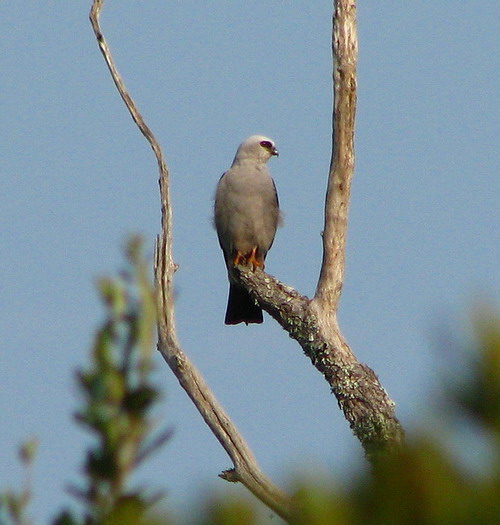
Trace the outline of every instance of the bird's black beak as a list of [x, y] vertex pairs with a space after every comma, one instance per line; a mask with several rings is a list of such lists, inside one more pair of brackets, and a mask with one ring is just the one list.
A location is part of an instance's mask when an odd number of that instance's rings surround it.
[[277, 156], [277, 157], [279, 156], [279, 152], [275, 146], [273, 146], [271, 152], [271, 153], [273, 156]]

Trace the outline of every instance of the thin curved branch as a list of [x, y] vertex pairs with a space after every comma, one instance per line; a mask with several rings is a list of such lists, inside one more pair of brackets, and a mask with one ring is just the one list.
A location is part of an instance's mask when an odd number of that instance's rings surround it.
[[158, 293], [158, 307], [159, 317], [158, 321], [159, 343], [158, 348], [176, 376], [179, 382], [193, 402], [207, 424], [232, 460], [234, 468], [219, 475], [225, 480], [235, 482], [240, 481], [258, 498], [284, 519], [289, 519], [291, 505], [288, 497], [263, 474], [249, 447], [222, 407], [219, 403], [199, 372], [175, 342], [172, 336], [172, 329], [168, 326], [167, 317], [161, 314], [173, 308], [173, 304], [168, 302], [165, 292], [167, 286], [168, 272], [164, 264], [168, 257], [165, 239], [166, 233], [164, 229], [162, 234], [158, 236], [155, 257], [155, 276]]
[[199, 372], [184, 353], [179, 344], [175, 325], [173, 283], [173, 277], [176, 270], [172, 254], [172, 215], [169, 188], [169, 173], [165, 159], [159, 143], [139, 112], [133, 100], [127, 91], [123, 81], [115, 65], [109, 48], [101, 30], [99, 18], [105, 0], [94, 0], [90, 14], [90, 20], [100, 48], [115, 84], [134, 121], [153, 149], [158, 163], [160, 175], [159, 179], [162, 214], [162, 232], [157, 238], [155, 254], [155, 278], [158, 313], [158, 349], [210, 428], [233, 461], [234, 468], [219, 474], [223, 479], [244, 484], [254, 495], [284, 519], [289, 519], [291, 511], [290, 499], [263, 474], [246, 442], [219, 403]]

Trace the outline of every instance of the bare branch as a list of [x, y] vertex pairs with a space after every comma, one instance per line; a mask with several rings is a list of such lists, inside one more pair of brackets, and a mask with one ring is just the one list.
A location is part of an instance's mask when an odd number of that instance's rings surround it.
[[165, 159], [159, 143], [139, 112], [114, 64], [111, 53], [100, 27], [99, 18], [105, 0], [94, 0], [90, 14], [90, 20], [100, 48], [115, 84], [134, 121], [150, 144], [154, 152], [158, 163], [160, 175], [159, 179], [162, 215], [162, 232], [157, 238], [155, 254], [155, 276], [158, 316], [158, 349], [184, 389], [233, 462], [234, 468], [219, 474], [224, 479], [234, 482], [241, 482], [259, 499], [284, 519], [290, 518], [291, 506], [290, 499], [263, 474], [250, 449], [239, 432], [213, 394], [201, 375], [182, 350], [179, 344], [175, 324], [173, 286], [173, 277], [176, 270], [172, 253], [172, 215], [169, 188], [169, 173]]
[[[91, 9], [89, 17], [99, 46], [117, 89], [132, 117], [134, 121], [151, 146], [158, 162], [160, 173], [167, 183], [167, 186], [164, 192], [168, 198], [169, 191], [168, 184], [169, 176], [166, 164], [160, 145], [147, 125], [144, 120], [126, 89], [123, 81], [115, 65], [110, 52], [109, 47], [100, 28], [100, 14], [106, 0], [94, 0]], [[171, 223], [171, 212], [168, 212], [167, 218]]]
[[167, 286], [168, 273], [165, 267], [165, 262], [167, 258], [165, 237], [170, 234], [164, 230], [157, 240], [155, 270], [156, 285], [158, 292], [158, 307], [159, 317], [158, 321], [159, 343], [158, 348], [176, 376], [179, 382], [193, 402], [205, 421], [233, 461], [234, 468], [219, 475], [224, 479], [235, 482], [240, 481], [257, 497], [283, 518], [287, 519], [290, 515], [290, 502], [287, 496], [270, 481], [261, 471], [250, 449], [239, 432], [215, 397], [199, 372], [182, 351], [177, 344], [175, 336], [168, 324], [166, 312], [173, 309], [173, 304], [167, 302], [164, 291]]
[[[235, 275], [251, 292], [261, 306], [277, 320], [301, 346], [314, 365], [324, 376], [338, 400], [339, 405], [355, 434], [361, 442], [369, 459], [374, 461], [399, 444], [403, 438], [403, 432], [394, 413], [394, 405], [372, 370], [357, 360], [340, 332], [336, 317], [344, 277], [346, 233], [350, 191], [354, 167], [354, 132], [356, 97], [356, 71], [357, 49], [355, 0], [336, 0], [333, 31], [334, 74], [334, 98], [332, 154], [325, 207], [324, 251], [322, 268], [315, 296], [312, 301], [261, 271], [252, 272], [244, 268], [236, 268]], [[286, 520], [291, 514], [290, 499], [262, 473], [251, 451], [197, 370], [180, 348], [176, 332], [174, 312], [173, 279], [176, 268], [172, 254], [172, 215], [169, 190], [169, 173], [161, 148], [130, 97], [116, 68], [99, 24], [99, 15], [105, 0], [94, 0], [90, 18], [100, 48], [119, 92], [135, 122], [152, 147], [159, 166], [162, 215], [162, 231], [157, 240], [155, 258], [155, 279], [157, 291], [159, 350], [202, 416], [232, 460], [234, 467], [220, 475], [228, 481], [240, 481], [263, 502]]]
[[356, 0], [337, 0], [333, 20], [332, 48], [334, 60], [333, 82], [334, 90], [332, 152], [325, 207], [325, 222], [323, 234], [323, 261], [315, 298], [323, 312], [334, 316], [337, 310], [343, 283], [345, 262], [345, 251], [350, 193], [355, 161], [354, 142], [356, 99], [357, 32], [356, 27]]

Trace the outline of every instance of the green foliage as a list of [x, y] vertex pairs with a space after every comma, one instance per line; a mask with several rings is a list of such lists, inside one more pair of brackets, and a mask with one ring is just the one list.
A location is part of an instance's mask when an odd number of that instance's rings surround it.
[[[500, 317], [490, 312], [483, 312], [475, 321], [476, 331], [475, 346], [471, 348], [456, 348], [454, 354], [446, 357], [453, 359], [464, 355], [467, 362], [466, 370], [445, 392], [444, 417], [440, 417], [440, 424], [431, 429], [423, 427], [409, 437], [404, 447], [375, 466], [371, 472], [360, 475], [350, 484], [321, 479], [305, 482], [296, 482], [293, 516], [290, 523], [295, 525], [460, 525], [472, 523], [476, 525], [498, 525], [500, 519]], [[204, 517], [198, 523], [205, 525], [257, 525], [264, 520], [248, 502], [219, 499], [212, 500], [206, 507]], [[477, 448], [487, 445], [491, 453], [489, 465], [479, 471], [467, 469], [450, 447], [450, 436], [460, 443], [460, 433], [465, 426], [453, 423], [464, 421], [468, 421], [468, 431], [473, 430], [478, 437]], [[265, 523], [273, 523], [266, 518]]]
[[[229, 498], [213, 498], [206, 502], [202, 509], [201, 516], [196, 522], [200, 525], [230, 525], [234, 524], [243, 525], [252, 525], [258, 522], [258, 514], [253, 500], [245, 499], [233, 496]], [[270, 510], [268, 514], [273, 514]]]
[[[446, 417], [461, 419], [465, 416], [469, 418], [469, 426], [475, 425], [475, 434], [487, 442], [491, 450], [490, 468], [477, 472], [472, 472], [453, 456], [446, 441], [437, 431], [424, 428], [411, 437], [403, 448], [376, 466], [372, 472], [360, 477], [352, 487], [318, 486], [307, 485], [299, 488], [295, 493], [296, 512], [292, 523], [296, 525], [356, 524], [391, 525], [458, 525], [467, 524], [496, 525], [500, 520], [500, 317], [484, 312], [476, 322], [476, 346], [468, 354], [468, 373], [447, 391]], [[452, 431], [442, 425], [448, 436]], [[485, 444], [477, 442], [478, 447]]]
[[[152, 354], [156, 320], [154, 295], [148, 275], [148, 266], [142, 254], [142, 243], [139, 238], [132, 238], [128, 244], [127, 251], [128, 269], [118, 278], [101, 278], [98, 286], [106, 312], [106, 319], [96, 335], [91, 357], [91, 365], [77, 372], [77, 378], [83, 398], [83, 406], [76, 414], [76, 420], [94, 436], [96, 444], [87, 451], [84, 467], [85, 479], [83, 488], [72, 487], [72, 491], [84, 504], [86, 524], [126, 523], [123, 516], [128, 515], [134, 520], [129, 523], [140, 523], [145, 512], [159, 498], [147, 496], [143, 491], [132, 491], [127, 487], [132, 472], [168, 439], [170, 432], [165, 431], [153, 436], [156, 424], [150, 413], [160, 396], [150, 379], [153, 367]], [[65, 511], [56, 520], [57, 525], [81, 523], [78, 518]]]
[[0, 495], [0, 524], [5, 525], [26, 525], [30, 522], [27, 516], [27, 511], [31, 498], [32, 491], [31, 488], [31, 475], [33, 464], [38, 448], [38, 439], [32, 438], [22, 444], [19, 448], [18, 453], [19, 459], [23, 467], [25, 475], [24, 485], [21, 491], [7, 491]]
[[[473, 523], [477, 525], [497, 525], [500, 515], [500, 316], [483, 311], [476, 320], [475, 348], [459, 348], [450, 358], [467, 355], [466, 371], [458, 377], [445, 378], [444, 416], [434, 428], [422, 428], [409, 437], [404, 447], [349, 484], [322, 479], [295, 483], [292, 525], [459, 525]], [[90, 365], [76, 374], [84, 402], [75, 417], [94, 437], [94, 444], [86, 453], [82, 486], [71, 490], [83, 504], [83, 517], [64, 510], [55, 521], [54, 525], [167, 525], [175, 523], [165, 515], [153, 514], [152, 509], [158, 498], [130, 488], [130, 476], [139, 465], [168, 440], [169, 431], [155, 433], [156, 425], [151, 413], [160, 396], [151, 379], [155, 321], [155, 301], [140, 240], [135, 238], [127, 245], [128, 268], [117, 278], [104, 278], [99, 281], [99, 290], [106, 309], [106, 318], [97, 332], [92, 350]], [[279, 518], [261, 510], [247, 498], [216, 497], [199, 507], [199, 516], [183, 522], [204, 525], [255, 525], [261, 523], [282, 523]], [[26, 481], [21, 492], [10, 491], [0, 495], [0, 525], [28, 525], [27, 508], [31, 497], [30, 472], [36, 449], [36, 441], [32, 440], [21, 447], [20, 458], [26, 472]], [[491, 457], [488, 465], [480, 471], [471, 471], [451, 451], [450, 436], [458, 443], [464, 426], [453, 422], [466, 421], [477, 437], [477, 448], [487, 446]]]
[[[477, 343], [479, 347], [479, 351], [475, 353], [470, 361], [469, 370], [470, 380], [456, 385], [454, 394], [452, 398], [454, 404], [481, 427], [490, 431], [497, 441], [497, 452], [499, 452], [500, 424], [500, 316], [496, 316], [490, 311], [484, 310], [476, 316], [475, 322]], [[497, 465], [500, 458], [497, 456]]]

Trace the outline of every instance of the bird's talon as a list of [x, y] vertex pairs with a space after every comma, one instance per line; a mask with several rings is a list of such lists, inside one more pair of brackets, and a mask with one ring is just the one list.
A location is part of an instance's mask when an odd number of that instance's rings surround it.
[[256, 268], [264, 268], [264, 262], [258, 258], [257, 258], [256, 254], [257, 250], [257, 247], [254, 247], [248, 256], [247, 260], [249, 266], [251, 265], [252, 266], [252, 270], [256, 271]]
[[234, 266], [238, 266], [239, 265], [244, 264], [245, 258], [244, 254], [238, 251], [233, 261]]

